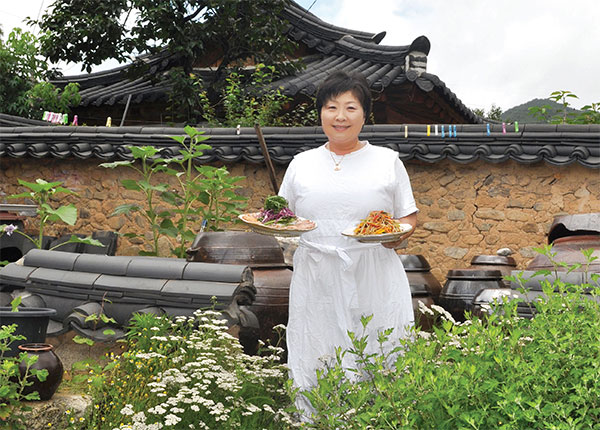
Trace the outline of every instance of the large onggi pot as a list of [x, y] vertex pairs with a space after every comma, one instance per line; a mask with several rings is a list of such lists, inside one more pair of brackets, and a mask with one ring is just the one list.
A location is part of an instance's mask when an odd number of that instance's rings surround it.
[[425, 306], [429, 307], [437, 302], [442, 286], [431, 272], [429, 263], [423, 255], [400, 254], [399, 256], [405, 269], [411, 292], [415, 324], [419, 325], [422, 329], [427, 330], [431, 328], [433, 323], [431, 318], [419, 311], [419, 302], [422, 302]]
[[439, 301], [441, 306], [451, 313], [455, 320], [460, 321], [465, 321], [465, 311], [472, 311], [473, 300], [479, 292], [485, 289], [496, 288], [503, 288], [502, 273], [498, 270], [459, 269], [461, 270], [448, 270], [447, 279], [441, 291]]
[[237, 231], [224, 231], [222, 232], [202, 232], [197, 235], [192, 245], [187, 251], [189, 261], [228, 264], [241, 264], [249, 266], [253, 273], [256, 290], [256, 298], [252, 305], [247, 307], [257, 316], [260, 324], [259, 338], [264, 341], [270, 340], [273, 344], [279, 340], [277, 334], [273, 332], [273, 327], [279, 324], [287, 325], [289, 298], [289, 288], [292, 276], [292, 272], [285, 262], [281, 247], [274, 237], [251, 232]]
[[[555, 217], [549, 231], [547, 240], [552, 246], [553, 260], [559, 263], [565, 263], [569, 266], [576, 264], [582, 264], [575, 271], [587, 271], [591, 273], [600, 273], [600, 213], [585, 213], [581, 214], [564, 215]], [[527, 266], [527, 270], [536, 270], [547, 269], [554, 270], [554, 266], [546, 256], [539, 254]], [[598, 257], [588, 267], [584, 256], [580, 250], [593, 249], [592, 257]], [[570, 271], [569, 267], [560, 266], [555, 269], [558, 271]]]
[[[576, 264], [583, 265], [574, 271], [581, 271], [588, 270], [589, 273], [600, 273], [600, 234], [597, 235], [578, 235], [561, 237], [553, 241], [551, 252], [557, 254], [552, 258], [559, 263], [565, 263], [569, 266]], [[540, 270], [545, 269], [554, 270], [554, 266], [548, 258], [544, 255], [538, 254], [527, 266], [527, 270]], [[585, 257], [580, 250], [593, 249], [592, 257], [598, 257], [587, 268]], [[555, 269], [562, 272], [568, 271], [569, 267], [559, 266]]]
[[505, 279], [506, 276], [510, 276], [512, 271], [516, 269], [517, 265], [515, 259], [509, 256], [493, 255], [478, 255], [473, 257], [470, 268], [478, 270], [499, 270], [502, 275], [502, 281], [505, 288], [510, 288], [510, 281]]

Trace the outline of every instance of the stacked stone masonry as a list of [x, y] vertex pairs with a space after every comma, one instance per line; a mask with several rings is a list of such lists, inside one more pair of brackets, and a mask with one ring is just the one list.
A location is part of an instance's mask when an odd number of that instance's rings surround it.
[[[580, 165], [554, 166], [544, 163], [524, 165], [511, 161], [496, 164], [480, 161], [467, 164], [460, 164], [447, 160], [432, 164], [412, 160], [405, 162], [419, 209], [418, 228], [400, 253], [424, 255], [432, 267], [432, 273], [443, 283], [448, 270], [468, 267], [473, 256], [481, 254], [494, 254], [499, 248], [512, 248], [519, 269], [524, 269], [535, 254], [533, 248], [545, 245], [547, 231], [556, 215], [600, 212], [600, 172]], [[43, 163], [32, 158], [8, 159], [0, 160], [0, 203], [17, 203], [6, 196], [25, 191], [17, 183], [17, 178], [32, 182], [37, 178], [60, 182], [78, 194], [66, 197], [60, 203], [71, 202], [79, 209], [79, 219], [74, 228], [61, 223], [50, 226], [46, 234], [87, 233], [100, 230], [110, 230], [122, 233], [145, 233], [148, 240], [120, 238], [116, 255], [135, 255], [150, 243], [148, 228], [141, 216], [109, 216], [117, 206], [124, 203], [143, 203], [141, 193], [125, 190], [119, 183], [123, 178], [138, 179], [128, 168], [106, 169], [98, 166], [101, 160], [45, 159]], [[247, 177], [241, 183], [239, 193], [249, 198], [249, 209], [258, 209], [266, 196], [273, 193], [269, 176], [263, 165], [244, 163], [237, 163], [227, 166], [231, 174]], [[161, 254], [168, 256], [169, 244], [166, 238], [161, 238]], [[276, 166], [278, 182], [282, 182], [285, 166]], [[26, 225], [29, 230], [35, 230], [36, 225], [30, 218]], [[243, 229], [238, 224], [231, 229]], [[165, 176], [160, 182], [169, 182]]]

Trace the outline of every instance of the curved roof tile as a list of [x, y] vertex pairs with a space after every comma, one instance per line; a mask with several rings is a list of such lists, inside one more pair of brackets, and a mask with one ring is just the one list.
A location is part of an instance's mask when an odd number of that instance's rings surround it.
[[[519, 132], [509, 131], [503, 133], [501, 124], [490, 124], [490, 133], [487, 135], [487, 125], [456, 125], [456, 137], [441, 137], [441, 133], [435, 135], [433, 126], [428, 137], [426, 124], [396, 125], [366, 125], [360, 138], [367, 139], [374, 145], [393, 148], [403, 160], [415, 159], [432, 163], [447, 159], [460, 163], [467, 163], [479, 160], [496, 163], [512, 159], [519, 163], [526, 164], [543, 161], [553, 165], [567, 165], [573, 163], [596, 169], [600, 168], [600, 125], [557, 125], [521, 124]], [[63, 159], [71, 157], [83, 159], [96, 158], [103, 160], [131, 160], [129, 146], [154, 145], [164, 151], [164, 156], [177, 156], [178, 146], [170, 136], [185, 135], [183, 128], [175, 127], [95, 127], [43, 126], [0, 127], [0, 157], [22, 158], [26, 157]], [[230, 163], [244, 162], [263, 163], [264, 159], [254, 129], [243, 126], [238, 135], [235, 128], [199, 128], [210, 138], [208, 142], [212, 147], [197, 161], [204, 163], [219, 161]], [[298, 153], [325, 143], [326, 138], [319, 127], [264, 127], [263, 132], [274, 164], [286, 165]], [[405, 138], [405, 125], [409, 136]]]

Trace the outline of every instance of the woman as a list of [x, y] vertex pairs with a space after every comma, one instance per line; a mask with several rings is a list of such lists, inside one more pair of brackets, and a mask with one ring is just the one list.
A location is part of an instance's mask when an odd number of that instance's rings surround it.
[[[406, 171], [396, 152], [386, 148], [373, 146], [366, 141], [359, 141], [358, 136], [371, 110], [371, 94], [363, 75], [349, 75], [343, 72], [335, 72], [326, 79], [318, 91], [316, 103], [323, 130], [329, 141], [325, 145], [299, 154], [290, 162], [279, 193], [289, 201], [291, 209], [299, 216], [316, 221], [318, 228], [303, 235], [294, 256], [294, 271], [290, 288], [289, 320], [287, 330], [288, 366], [295, 386], [304, 391], [316, 385], [316, 369], [323, 366], [323, 361], [335, 356], [335, 347], [347, 348], [351, 345], [347, 331], [363, 334], [360, 316], [374, 316], [366, 328], [369, 339], [368, 351], [378, 351], [377, 332], [394, 327], [392, 338], [402, 337], [413, 323], [413, 313], [409, 286], [403, 267], [394, 249], [415, 230], [417, 210]], [[385, 210], [401, 222], [411, 224], [413, 229], [396, 242], [381, 244], [366, 244], [341, 235], [341, 231], [356, 225], [373, 210]], [[297, 406], [310, 412], [311, 406], [304, 397], [298, 396]]]

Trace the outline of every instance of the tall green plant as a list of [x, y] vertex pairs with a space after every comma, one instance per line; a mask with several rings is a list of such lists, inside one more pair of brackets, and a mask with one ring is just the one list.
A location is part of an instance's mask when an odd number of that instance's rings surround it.
[[[219, 230], [222, 223], [231, 222], [246, 198], [235, 193], [236, 183], [245, 177], [231, 177], [226, 168], [206, 165], [196, 166], [193, 160], [202, 155], [202, 151], [212, 147], [201, 143], [209, 138], [191, 126], [186, 126], [184, 130], [188, 136], [171, 136], [182, 146], [180, 158], [172, 158], [165, 161], [170, 166], [177, 165], [177, 169], [165, 168], [164, 172], [174, 177], [178, 182], [179, 188], [178, 192], [165, 192], [160, 195], [163, 201], [175, 207], [168, 216], [163, 216], [161, 227], [165, 233], [178, 239], [179, 246], [172, 251], [177, 257], [184, 258], [188, 242], [193, 241], [198, 229], [198, 221], [202, 220], [206, 222], [206, 227], [212, 230]], [[195, 229], [189, 227], [195, 225]]]
[[[118, 161], [109, 163], [103, 163], [99, 166], [106, 168], [113, 168], [124, 166], [134, 170], [142, 178], [137, 180], [131, 179], [125, 179], [121, 180], [121, 184], [126, 189], [143, 193], [145, 203], [144, 207], [135, 203], [119, 205], [113, 212], [112, 216], [124, 214], [128, 215], [138, 213], [148, 222], [152, 236], [152, 251], [146, 251], [144, 250], [140, 251], [140, 255], [158, 256], [159, 239], [161, 232], [160, 220], [155, 201], [155, 193], [162, 193], [168, 191], [168, 185], [165, 183], [153, 184], [153, 178], [156, 173], [161, 172], [165, 170], [165, 160], [158, 156], [160, 150], [152, 146], [128, 146], [132, 154], [133, 160]], [[128, 233], [124, 236], [131, 237], [144, 237], [143, 234]]]
[[[178, 245], [170, 251], [177, 257], [183, 258], [188, 245], [194, 238], [199, 229], [200, 222], [205, 220], [207, 229], [220, 231], [222, 224], [234, 221], [246, 198], [235, 193], [236, 184], [245, 177], [231, 176], [226, 168], [206, 165], [197, 166], [195, 160], [211, 147], [203, 142], [208, 139], [203, 133], [188, 125], [184, 129], [186, 136], [171, 136], [181, 145], [180, 156], [167, 159], [158, 156], [160, 150], [152, 146], [140, 147], [130, 147], [134, 160], [100, 164], [102, 167], [113, 168], [120, 166], [131, 167], [143, 177], [139, 180], [128, 179], [120, 181], [126, 189], [142, 192], [145, 197], [146, 208], [136, 204], [126, 204], [118, 206], [112, 215], [140, 212], [150, 225], [153, 235], [153, 252], [142, 251], [141, 255], [158, 255], [158, 240], [161, 234], [177, 239]], [[158, 173], [174, 177], [179, 188], [171, 191], [166, 183], [153, 184], [153, 177]], [[160, 198], [162, 202], [167, 203], [170, 207], [159, 212], [156, 203], [156, 198]], [[141, 161], [141, 168], [136, 165], [135, 160]], [[127, 236], [140, 236], [132, 233]]]
[[[4, 234], [11, 235], [15, 232], [25, 237], [34, 243], [35, 247], [41, 249], [43, 245], [44, 232], [48, 223], [63, 222], [71, 226], [75, 225], [77, 218], [77, 208], [72, 204], [65, 205], [53, 208], [50, 203], [58, 194], [75, 194], [74, 192], [61, 186], [63, 182], [48, 182], [42, 179], [38, 179], [33, 183], [18, 179], [19, 184], [29, 189], [30, 191], [18, 194], [7, 196], [11, 199], [18, 199], [23, 198], [33, 200], [37, 205], [36, 211], [39, 218], [39, 224], [37, 237], [33, 237], [20, 230], [13, 225], [0, 225], [0, 237]], [[72, 234], [69, 240], [53, 247], [52, 249], [71, 243], [81, 243], [104, 247], [102, 243], [90, 237], [80, 238]]]

